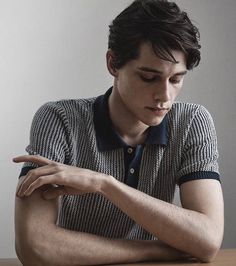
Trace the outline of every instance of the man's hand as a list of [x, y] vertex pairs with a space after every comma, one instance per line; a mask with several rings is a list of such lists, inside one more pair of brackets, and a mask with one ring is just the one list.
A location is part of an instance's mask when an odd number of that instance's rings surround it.
[[51, 199], [56, 197], [60, 195], [64, 195], [68, 194], [73, 195], [80, 194], [80, 195], [88, 193], [100, 192], [102, 184], [102, 182], [106, 176], [105, 174], [99, 173], [86, 169], [70, 166], [52, 161], [44, 157], [37, 155], [25, 155], [14, 158], [13, 161], [17, 163], [26, 162], [36, 163], [39, 167], [29, 171], [26, 176], [24, 176], [18, 186], [16, 193], [18, 197], [28, 196], [32, 194], [37, 188], [47, 185], [51, 185], [48, 189], [43, 192], [43, 196], [47, 199]]

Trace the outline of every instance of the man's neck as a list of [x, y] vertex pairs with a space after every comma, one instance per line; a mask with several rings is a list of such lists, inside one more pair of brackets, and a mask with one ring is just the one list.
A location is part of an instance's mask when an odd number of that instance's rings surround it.
[[147, 134], [147, 132], [149, 127], [140, 121], [138, 121], [135, 117], [130, 114], [130, 112], [123, 103], [118, 93], [113, 89], [112, 93], [109, 98], [108, 103], [109, 109], [109, 113], [113, 126], [115, 130], [127, 145], [135, 147], [139, 144], [145, 143], [144, 142], [146, 138]]

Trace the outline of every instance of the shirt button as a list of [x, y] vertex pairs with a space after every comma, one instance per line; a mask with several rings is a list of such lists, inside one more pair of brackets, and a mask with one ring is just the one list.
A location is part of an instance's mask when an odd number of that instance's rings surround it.
[[133, 174], [135, 170], [133, 169], [135, 168], [131, 168], [130, 171], [131, 174]]
[[130, 155], [133, 151], [133, 149], [132, 148], [128, 148], [128, 150], [127, 150]]

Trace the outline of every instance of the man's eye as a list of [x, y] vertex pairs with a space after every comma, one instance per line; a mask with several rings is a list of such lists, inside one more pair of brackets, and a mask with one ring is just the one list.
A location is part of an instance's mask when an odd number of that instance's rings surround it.
[[179, 84], [181, 81], [182, 80], [173, 79], [169, 81], [174, 84]]
[[141, 75], [140, 77], [142, 81], [143, 80], [145, 82], [154, 82], [156, 79], [156, 77], [154, 77], [148, 78]]

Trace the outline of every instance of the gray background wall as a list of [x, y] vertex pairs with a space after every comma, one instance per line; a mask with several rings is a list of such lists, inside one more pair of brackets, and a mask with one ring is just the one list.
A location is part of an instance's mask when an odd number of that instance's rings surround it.
[[[11, 162], [12, 157], [25, 153], [24, 149], [28, 142], [29, 130], [33, 115], [40, 105], [50, 100], [95, 96], [101, 94], [113, 83], [106, 70], [105, 63], [105, 55], [107, 44], [108, 25], [114, 16], [130, 2], [129, 0], [32, 0], [0, 0], [0, 123], [1, 127], [0, 136], [0, 257], [14, 257], [14, 194], [20, 167]], [[236, 0], [177, 0], [176, 2], [191, 15], [201, 32], [202, 52], [202, 62], [199, 68], [190, 73], [186, 79], [182, 94], [179, 99], [203, 104], [212, 113], [218, 133], [222, 182], [225, 200], [225, 235], [223, 247], [236, 247], [236, 195], [235, 191], [236, 185], [235, 171], [236, 143], [235, 139], [236, 125], [235, 105], [236, 97], [235, 87], [236, 81], [235, 65], [236, 23], [235, 17], [236, 9]]]

